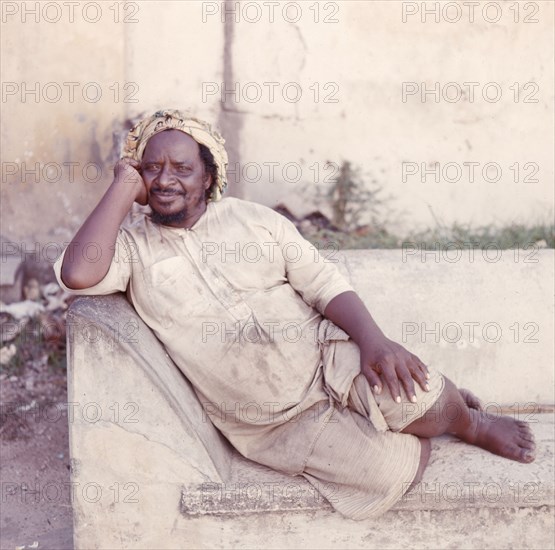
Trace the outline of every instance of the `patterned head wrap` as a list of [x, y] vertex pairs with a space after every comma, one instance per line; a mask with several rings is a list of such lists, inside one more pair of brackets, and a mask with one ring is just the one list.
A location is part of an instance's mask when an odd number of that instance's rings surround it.
[[123, 148], [122, 157], [126, 157], [141, 161], [147, 143], [150, 138], [161, 131], [173, 129], [179, 130], [189, 135], [197, 142], [204, 145], [211, 151], [218, 169], [217, 181], [213, 184], [209, 200], [218, 201], [227, 185], [227, 177], [226, 173], [228, 158], [224, 145], [225, 141], [221, 135], [206, 122], [190, 116], [178, 110], [161, 110], [142, 120], [130, 130]]

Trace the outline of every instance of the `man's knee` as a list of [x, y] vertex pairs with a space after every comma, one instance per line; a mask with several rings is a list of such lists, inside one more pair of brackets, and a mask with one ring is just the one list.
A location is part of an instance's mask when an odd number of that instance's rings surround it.
[[411, 434], [427, 438], [441, 435], [448, 432], [453, 433], [454, 428], [468, 421], [468, 408], [465, 403], [456, 387], [448, 378], [444, 377], [445, 384], [442, 392], [434, 404], [423, 415], [412, 422], [403, 429], [402, 432]]
[[[389, 390], [385, 389], [380, 395], [376, 395], [375, 399], [389, 427], [393, 431], [399, 431], [403, 433], [414, 433], [406, 429], [406, 428], [419, 419], [425, 416], [429, 411], [433, 414], [436, 409], [435, 404], [438, 402], [445, 390], [445, 383], [443, 375], [435, 369], [430, 368], [430, 379], [428, 380], [430, 391], [425, 391], [416, 383], [415, 388], [417, 399], [415, 403], [404, 398], [400, 404], [392, 399], [390, 395]], [[428, 434], [421, 434], [417, 433], [413, 435], [421, 435], [428, 438]]]

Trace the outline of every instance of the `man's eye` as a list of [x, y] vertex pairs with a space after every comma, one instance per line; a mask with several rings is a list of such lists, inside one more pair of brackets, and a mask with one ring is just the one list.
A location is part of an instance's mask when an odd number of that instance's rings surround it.
[[144, 169], [148, 171], [155, 171], [159, 169], [159, 165], [153, 164], [147, 164], [145, 168]]
[[178, 166], [178, 168], [179, 172], [184, 173], [191, 172], [190, 167], [186, 166]]

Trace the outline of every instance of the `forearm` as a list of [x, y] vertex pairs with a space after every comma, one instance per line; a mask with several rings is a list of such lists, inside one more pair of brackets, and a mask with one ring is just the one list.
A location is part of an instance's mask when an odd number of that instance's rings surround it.
[[[114, 182], [108, 189], [98, 204], [80, 228], [68, 246], [61, 269], [61, 276], [63, 281], [69, 288], [78, 289], [89, 288], [102, 280], [108, 271], [115, 251], [115, 245], [119, 228], [135, 199], [136, 192], [123, 182]], [[90, 252], [91, 243], [94, 243], [94, 257]], [[93, 257], [89, 260], [87, 254]]]
[[324, 311], [324, 315], [348, 334], [359, 346], [373, 342], [380, 339], [384, 339], [385, 336], [372, 317], [370, 313], [362, 301], [356, 293], [352, 291], [348, 291], [340, 294], [331, 300]]
[[341, 294], [332, 299], [325, 309], [324, 315], [338, 326], [348, 333], [360, 348], [361, 356], [361, 371], [366, 377], [376, 393], [380, 394], [382, 390], [382, 379], [387, 383], [391, 396], [400, 404], [400, 383], [404, 387], [405, 393], [410, 400], [415, 402], [416, 398], [413, 379], [417, 381], [423, 390], [429, 390], [426, 380], [429, 376], [426, 367], [418, 357], [409, 352], [402, 346], [388, 339], [377, 325], [363, 303], [355, 292], [349, 291]]

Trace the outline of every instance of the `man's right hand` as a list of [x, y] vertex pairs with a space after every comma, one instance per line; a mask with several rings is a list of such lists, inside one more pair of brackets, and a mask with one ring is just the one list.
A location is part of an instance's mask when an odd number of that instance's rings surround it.
[[135, 192], [135, 201], [142, 205], [146, 205], [148, 202], [148, 192], [140, 173], [140, 162], [127, 158], [123, 158], [118, 161], [114, 168], [114, 184], [128, 186], [131, 193]]

